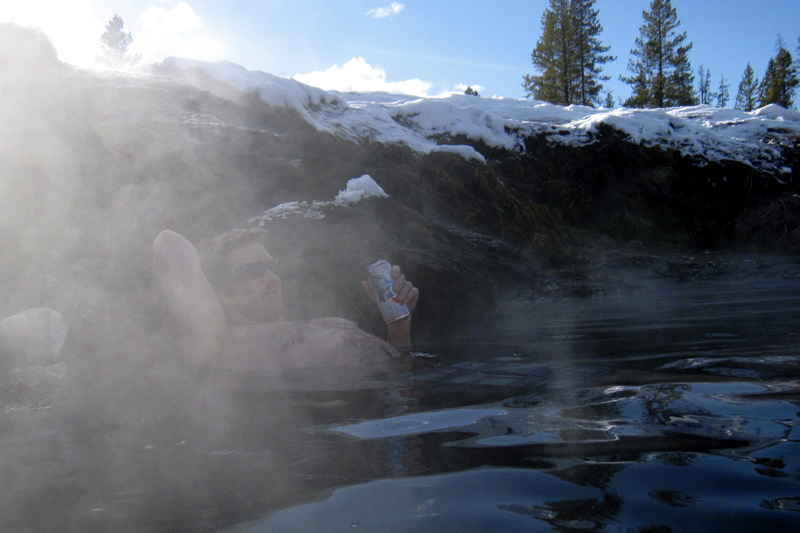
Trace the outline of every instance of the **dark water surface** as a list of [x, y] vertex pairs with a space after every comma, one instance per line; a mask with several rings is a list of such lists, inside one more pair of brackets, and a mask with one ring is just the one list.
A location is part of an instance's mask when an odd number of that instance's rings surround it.
[[[98, 406], [97, 420], [90, 421], [55, 406], [7, 406], [0, 420], [0, 449], [3, 477], [1, 523], [8, 531], [436, 531], [796, 531], [800, 525], [800, 280], [772, 276], [685, 282], [647, 277], [600, 296], [582, 299], [509, 300], [469, 337], [416, 355], [416, 368], [410, 375], [358, 384], [350, 391], [257, 391], [258, 375], [227, 384], [194, 387], [165, 402], [159, 390], [174, 388], [174, 382], [150, 383], [138, 393], [148, 399], [131, 408]], [[287, 384], [289, 389], [313, 389], [313, 377]]]

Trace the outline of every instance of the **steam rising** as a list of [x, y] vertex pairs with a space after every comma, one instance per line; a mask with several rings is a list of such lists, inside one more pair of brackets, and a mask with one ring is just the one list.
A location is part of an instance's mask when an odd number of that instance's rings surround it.
[[[61, 64], [47, 39], [36, 31], [3, 24], [0, 28], [0, 67], [4, 71], [0, 92], [0, 295], [0, 319], [28, 309], [50, 309], [65, 321], [70, 332], [56, 362], [25, 357], [11, 361], [11, 346], [4, 346], [0, 391], [3, 449], [0, 529], [55, 530], [68, 515], [73, 528], [131, 530], [174, 527], [176, 511], [204, 508], [213, 519], [196, 515], [189, 530], [258, 515], [265, 499], [289, 503], [302, 489], [289, 482], [297, 456], [295, 446], [262, 433], [291, 424], [310, 424], [327, 410], [326, 398], [311, 377], [207, 372], [184, 367], [152, 270], [152, 242], [162, 229], [172, 228], [194, 241], [245, 225], [266, 207], [318, 196], [338, 205], [352, 204], [354, 209], [387, 194], [359, 169], [358, 146], [325, 136], [323, 141], [297, 116], [269, 109], [240, 93], [226, 100], [165, 78], [88, 72]], [[349, 263], [340, 266], [334, 257], [315, 258], [293, 237], [274, 232], [274, 250], [287, 250], [280, 258], [303, 274], [329, 263], [331, 272], [316, 279], [328, 291], [342, 291], [327, 278], [338, 277], [346, 288], [355, 288], [354, 302], [366, 300], [360, 285], [364, 265], [380, 250], [364, 250], [361, 258], [345, 249], [337, 253]], [[289, 388], [305, 389], [302, 409], [275, 391]], [[333, 308], [348, 308], [318, 288], [313, 296]], [[350, 163], [331, 166], [331, 152]], [[253, 395], [264, 394], [258, 409], [252, 410]], [[315, 230], [322, 242], [333, 243], [321, 230]], [[239, 473], [245, 465], [249, 475], [244, 481]], [[287, 287], [301, 284], [288, 276]], [[342, 385], [325, 375], [334, 388]], [[251, 500], [240, 495], [260, 494]]]
[[[232, 424], [230, 394], [213, 380], [204, 383], [180, 368], [176, 347], [162, 334], [165, 317], [152, 279], [150, 246], [158, 230], [171, 226], [194, 235], [237, 224], [233, 215], [221, 213], [213, 206], [251, 194], [247, 188], [220, 193], [206, 185], [217, 173], [207, 159], [193, 157], [207, 142], [200, 132], [177, 140], [174, 109], [191, 108], [198, 95], [167, 82], [88, 73], [61, 64], [48, 40], [39, 32], [5, 24], [0, 27], [0, 66], [4, 74], [0, 89], [0, 175], [0, 319], [31, 308], [49, 307], [64, 316], [70, 332], [57, 363], [31, 358], [1, 365], [0, 392], [4, 457], [0, 474], [8, 482], [0, 495], [3, 505], [2, 529], [54, 530], [61, 517], [72, 513], [70, 500], [82, 499], [83, 527], [92, 528], [92, 513], [120, 530], [135, 529], [135, 521], [180, 507], [180, 501], [196, 497], [194, 488], [210, 481], [199, 477], [190, 482], [197, 453], [207, 453]], [[115, 500], [125, 499], [125, 486], [133, 493], [144, 490], [142, 480], [160, 478], [172, 501], [161, 510], [152, 508], [153, 500], [124, 505], [125, 513], [113, 519]], [[202, 223], [192, 228], [180, 223], [187, 211], [176, 204], [187, 202], [206, 208]], [[37, 505], [46, 491], [49, 513]], [[192, 453], [179, 455], [191, 443]], [[12, 353], [5, 345], [3, 358]]]

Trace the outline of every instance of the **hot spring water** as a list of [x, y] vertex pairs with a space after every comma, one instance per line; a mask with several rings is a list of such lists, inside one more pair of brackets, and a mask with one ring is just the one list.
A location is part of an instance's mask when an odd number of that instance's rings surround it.
[[[370, 531], [714, 531], [793, 530], [800, 521], [799, 347], [800, 281], [782, 275], [685, 282], [649, 277], [596, 297], [581, 299], [547, 298], [507, 301], [467, 338], [417, 352], [412, 374], [351, 384], [351, 390], [316, 390], [314, 375], [300, 375], [277, 390], [262, 390], [260, 377], [207, 375], [145, 378], [135, 394], [143, 400], [135, 410], [108, 417], [99, 405], [96, 420], [86, 421], [56, 402], [42, 408], [7, 408], [0, 418], [5, 507], [0, 512], [3, 530]], [[193, 388], [171, 402], [164, 402], [158, 391], [189, 380]]]

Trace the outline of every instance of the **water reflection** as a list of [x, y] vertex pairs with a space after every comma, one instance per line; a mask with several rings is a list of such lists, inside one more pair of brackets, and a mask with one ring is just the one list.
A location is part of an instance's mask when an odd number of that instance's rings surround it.
[[[800, 306], [800, 291], [790, 282], [684, 286], [666, 296], [658, 287], [639, 295], [659, 305], [631, 306], [620, 297], [574, 302], [517, 303], [495, 316], [495, 327], [468, 341], [456, 355], [442, 354], [439, 365], [415, 372], [421, 414], [445, 406], [451, 411], [453, 427], [436, 426], [416, 436], [424, 478], [413, 478], [413, 484], [439, 486], [438, 501], [456, 492], [458, 472], [485, 473], [487, 467], [514, 482], [509, 467], [531, 473], [533, 478], [516, 486], [515, 499], [502, 491], [487, 493], [474, 484], [475, 497], [489, 501], [508, 498], [495, 506], [493, 530], [575, 530], [613, 528], [635, 531], [745, 531], [765, 527], [784, 529], [797, 522], [795, 491], [800, 489], [798, 436], [797, 341], [794, 319]], [[358, 515], [360, 507], [358, 489], [376, 487], [362, 485], [336, 491], [329, 501], [280, 512], [259, 525], [259, 531], [277, 531], [282, 524], [313, 524], [298, 518], [305, 513], [326, 509], [333, 500]], [[476, 531], [480, 528], [444, 504], [430, 508], [453, 530]], [[572, 494], [557, 498], [558, 491], [540, 475], [556, 477], [572, 487]], [[372, 524], [390, 531], [413, 530], [385, 519]], [[404, 516], [403, 504], [386, 503], [384, 514]], [[486, 414], [470, 423], [462, 417], [464, 408]], [[414, 531], [434, 530], [431, 522], [414, 523]], [[528, 518], [527, 523], [504, 519], [498, 512]], [[580, 496], [577, 486], [601, 492]], [[403, 415], [403, 427], [409, 428], [413, 412]]]

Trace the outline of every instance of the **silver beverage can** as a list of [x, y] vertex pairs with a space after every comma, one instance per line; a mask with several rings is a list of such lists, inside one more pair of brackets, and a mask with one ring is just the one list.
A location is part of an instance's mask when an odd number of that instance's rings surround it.
[[384, 320], [388, 324], [406, 318], [410, 314], [406, 305], [398, 301], [393, 290], [393, 281], [391, 277], [391, 266], [388, 261], [383, 259], [372, 264], [367, 267], [367, 275]]

